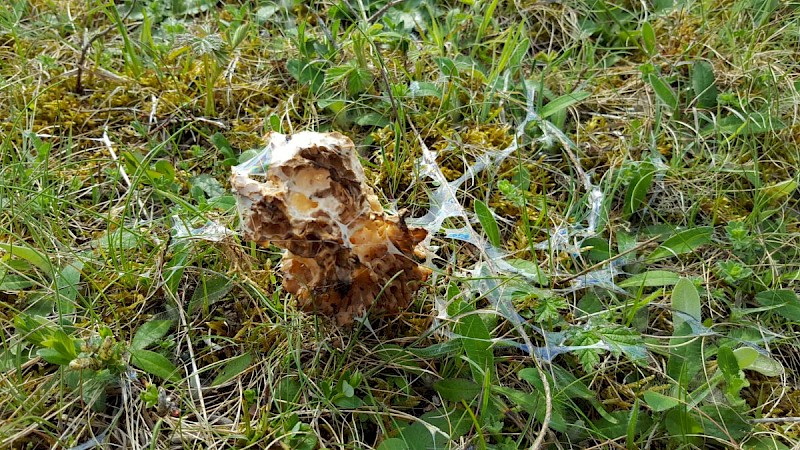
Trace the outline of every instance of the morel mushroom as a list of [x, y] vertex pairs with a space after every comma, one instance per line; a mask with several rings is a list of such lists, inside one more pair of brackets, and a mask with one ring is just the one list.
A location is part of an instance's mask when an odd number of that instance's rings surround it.
[[340, 325], [348, 324], [374, 306], [375, 311], [394, 313], [407, 306], [430, 272], [415, 260], [420, 256], [417, 246], [427, 235], [424, 229], [407, 227], [402, 217], [385, 213], [372, 189], [368, 186], [351, 140], [339, 133], [302, 132], [289, 136], [273, 132], [267, 136], [268, 144], [256, 157], [233, 168], [232, 187], [235, 192], [245, 238], [263, 246], [271, 244], [286, 249], [281, 265], [285, 289], [296, 296], [303, 310], [334, 317]]

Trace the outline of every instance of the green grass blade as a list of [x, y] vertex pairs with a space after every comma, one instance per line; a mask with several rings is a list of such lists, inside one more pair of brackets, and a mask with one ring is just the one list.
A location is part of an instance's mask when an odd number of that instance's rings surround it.
[[572, 93], [560, 96], [551, 101], [541, 108], [539, 114], [542, 119], [545, 119], [558, 113], [586, 99], [591, 95], [589, 92], [581, 91], [577, 91]]
[[500, 247], [502, 243], [500, 235], [500, 230], [492, 212], [488, 206], [482, 200], [474, 200], [474, 206], [475, 212], [491, 244], [496, 247]]

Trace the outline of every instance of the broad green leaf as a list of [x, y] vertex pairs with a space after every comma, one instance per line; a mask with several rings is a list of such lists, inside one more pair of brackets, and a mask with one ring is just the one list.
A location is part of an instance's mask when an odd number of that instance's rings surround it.
[[704, 137], [712, 136], [716, 133], [733, 136], [738, 135], [744, 136], [760, 134], [782, 130], [788, 126], [780, 117], [758, 112], [746, 114], [743, 119], [736, 115], [732, 115], [726, 116], [720, 119], [714, 124], [709, 125], [700, 133]]
[[[325, 80], [325, 84], [333, 84], [338, 83], [345, 79], [350, 72], [355, 69], [352, 64], [344, 64], [337, 66], [331, 67], [326, 71]], [[327, 104], [320, 103], [320, 107], [327, 107]]]
[[475, 314], [468, 314], [461, 317], [455, 327], [457, 333], [462, 336], [460, 339], [467, 357], [471, 360], [470, 368], [473, 374], [473, 380], [477, 383], [482, 385], [485, 377], [492, 370], [494, 363], [490, 340], [491, 338], [489, 331], [479, 315]]
[[458, 71], [457, 67], [455, 63], [451, 58], [441, 57], [435, 57], [434, 60], [438, 66], [444, 76], [449, 77], [454, 77], [458, 76]]
[[[520, 380], [524, 380], [536, 387], [540, 392], [544, 392], [544, 387], [542, 384], [542, 378], [540, 375], [541, 372], [535, 367], [527, 367], [516, 373]], [[547, 379], [552, 383], [552, 378], [550, 374], [546, 374]]]
[[632, 276], [618, 283], [618, 286], [623, 288], [654, 287], [658, 287], [675, 285], [680, 279], [680, 275], [674, 272], [663, 270], [653, 270]]
[[368, 112], [368, 113], [360, 115], [355, 121], [357, 125], [364, 126], [372, 126], [380, 128], [384, 127], [390, 123], [388, 119], [385, 114], [374, 112]]
[[[41, 341], [41, 345], [58, 353], [62, 358], [66, 359], [67, 363], [78, 356], [79, 348], [78, 341], [69, 336], [63, 329], [54, 329], [48, 334], [44, 334], [44, 339]], [[54, 353], [48, 352], [44, 352], [48, 357], [54, 355]]]
[[768, 356], [761, 353], [755, 349], [750, 347], [742, 347], [732, 351], [740, 368], [744, 370], [752, 370], [760, 373], [766, 376], [772, 377], [781, 376], [784, 372], [784, 368], [781, 363]]
[[154, 166], [155, 170], [159, 173], [165, 182], [171, 182], [175, 180], [176, 170], [170, 161], [161, 159], [155, 162]]
[[377, 448], [377, 450], [408, 450], [412, 449], [408, 445], [403, 439], [395, 438], [391, 438], [383, 441]]
[[356, 95], [365, 91], [372, 83], [372, 73], [368, 70], [356, 67], [347, 75], [347, 90], [349, 95]]
[[630, 412], [628, 420], [628, 424], [626, 430], [626, 447], [631, 449], [636, 447], [635, 443], [635, 439], [637, 435], [637, 428], [638, 420], [640, 412], [639, 402], [640, 402], [639, 398], [635, 398], [633, 406], [630, 408]]
[[450, 410], [439, 408], [424, 414], [419, 418], [425, 423], [417, 421], [401, 430], [397, 439], [403, 441], [409, 450], [447, 449], [452, 441], [468, 433], [473, 424], [471, 417], [467, 411], [457, 408]]
[[14, 256], [21, 258], [40, 269], [46, 274], [51, 277], [53, 276], [54, 268], [49, 259], [39, 251], [25, 245], [17, 244], [0, 243], [0, 250], [7, 252]]
[[[544, 386], [538, 369], [534, 367], [530, 367], [521, 370], [517, 373], [519, 378], [528, 382], [540, 393], [544, 393]], [[552, 378], [548, 373], [546, 377], [553, 393], [553, 397], [556, 398], [558, 390], [554, 384]]]
[[440, 88], [434, 83], [430, 82], [417, 82], [415, 81], [410, 83], [407, 92], [407, 96], [412, 97], [429, 97], [442, 98], [442, 92]]
[[[471, 417], [468, 412], [461, 409], [448, 410], [444, 408], [440, 408], [426, 413], [421, 416], [421, 419], [439, 429], [443, 431], [453, 439], [456, 439], [468, 433], [473, 424]], [[437, 433], [436, 441], [439, 442], [443, 437], [442, 433]], [[445, 446], [439, 443], [438, 448], [445, 448]]]
[[528, 191], [530, 187], [531, 181], [531, 175], [529, 171], [523, 166], [518, 166], [511, 178], [511, 181], [515, 187], [523, 191]]
[[[594, 316], [599, 316], [601, 312], [607, 310], [608, 306], [606, 302], [601, 301], [600, 297], [595, 292], [589, 292], [578, 300], [575, 314], [577, 319], [588, 319]], [[590, 345], [599, 341], [598, 339], [594, 339], [591, 332], [583, 331], [584, 330], [578, 331], [577, 327], [568, 328], [570, 334], [574, 334], [577, 339], [582, 341], [585, 340], [585, 336], [590, 336], [589, 342], [584, 342], [583, 345]], [[578, 345], [574, 341], [572, 345]], [[540, 297], [545, 297], [545, 295], [541, 295]]]
[[289, 59], [286, 64], [287, 71], [300, 83], [304, 86], [307, 86], [310, 91], [316, 95], [320, 94], [321, 90], [324, 85], [325, 69], [324, 63], [320, 61], [309, 61], [305, 59]]
[[715, 82], [715, 76], [711, 64], [703, 60], [694, 62], [692, 69], [692, 86], [698, 107], [706, 109], [712, 108], [716, 106], [718, 93]]
[[242, 164], [254, 158], [258, 155], [259, 151], [256, 149], [250, 149], [245, 151], [239, 156], [238, 161], [239, 164]]
[[780, 435], [765, 434], [763, 435], [750, 436], [742, 446], [743, 450], [791, 450], [789, 447], [780, 441]]
[[53, 331], [52, 323], [44, 317], [36, 315], [32, 315], [27, 313], [20, 313], [14, 317], [15, 334], [23, 336], [24, 340], [36, 346], [42, 346], [43, 341], [48, 338]]
[[[697, 289], [689, 278], [681, 278], [676, 284], [673, 290], [671, 298], [672, 308], [677, 311], [685, 313], [697, 321], [701, 321], [701, 308], [700, 297]], [[686, 321], [679, 315], [673, 315], [673, 325], [675, 330], [679, 330]]]
[[250, 353], [246, 353], [230, 359], [225, 365], [219, 374], [214, 379], [211, 383], [211, 386], [217, 386], [223, 384], [239, 375], [247, 369], [250, 365], [252, 358]]
[[[492, 392], [501, 394], [530, 414], [532, 414], [537, 420], [542, 421], [545, 416], [546, 407], [544, 395], [537, 391], [533, 393], [528, 393], [513, 389], [497, 385], [492, 385]], [[555, 430], [562, 432], [566, 431], [569, 426], [564, 417], [564, 403], [555, 401], [552, 404], [552, 414], [550, 426]]]
[[645, 225], [641, 228], [642, 234], [648, 236], [653, 237], [651, 236], [665, 237], [677, 233], [680, 228], [670, 224], [662, 223], [654, 223], [656, 224]]
[[765, 195], [770, 202], [778, 203], [784, 201], [790, 196], [791, 196], [798, 186], [798, 182], [792, 178], [781, 182], [761, 187], [760, 192]]
[[209, 199], [214, 199], [225, 195], [227, 192], [215, 178], [208, 174], [201, 174], [191, 179], [190, 181], [193, 190], [198, 190], [204, 194]]
[[690, 280], [683, 278], [676, 284], [672, 294], [673, 322], [673, 337], [669, 340], [670, 350], [667, 366], [667, 374], [676, 382], [675, 386], [684, 389], [688, 389], [690, 385], [698, 381], [695, 377], [702, 367], [704, 362], [702, 349], [703, 341], [695, 336], [692, 322], [699, 323], [700, 319], [700, 300], [698, 291]]
[[291, 376], [281, 379], [278, 383], [277, 387], [274, 392], [275, 394], [274, 399], [280, 408], [294, 404], [299, 398], [301, 390], [301, 385], [296, 377]]
[[189, 310], [190, 314], [194, 313], [199, 305], [206, 307], [225, 297], [230, 292], [233, 287], [233, 283], [228, 277], [220, 275], [209, 278], [203, 277], [196, 287], [189, 304]]
[[540, 285], [548, 284], [549, 280], [547, 274], [535, 263], [531, 261], [519, 259], [509, 259], [508, 263], [515, 268], [519, 270], [524, 277]]
[[[637, 399], [630, 411], [626, 410], [618, 410], [608, 414], [608, 418], [604, 417], [598, 420], [594, 420], [592, 425], [593, 431], [591, 432], [597, 436], [602, 436], [610, 440], [619, 440], [631, 435], [638, 436], [638, 440], [634, 440], [633, 444], [628, 446], [629, 449], [641, 448], [641, 436], [647, 434], [652, 429], [653, 421], [650, 415], [650, 412], [643, 408], [641, 408]], [[608, 420], [610, 417], [613, 421]]]
[[659, 99], [672, 110], [676, 110], [678, 106], [678, 97], [669, 85], [660, 77], [657, 74], [653, 73], [647, 76], [647, 80], [652, 87]]
[[[569, 371], [557, 365], [553, 365], [550, 369], [555, 377], [555, 381], [557, 389], [556, 396], [562, 394], [569, 398], [591, 399], [596, 397], [596, 393], [588, 388], [584, 382], [576, 377]], [[535, 367], [531, 367], [520, 370], [518, 373], [519, 378], [524, 380], [541, 389], [541, 378], [539, 374], [539, 369]], [[548, 380], [551, 375], [548, 373]]]
[[717, 364], [720, 370], [727, 380], [733, 377], [738, 377], [740, 368], [738, 361], [733, 350], [726, 346], [723, 346], [719, 348], [717, 355]]
[[607, 239], [598, 237], [591, 237], [582, 241], [581, 246], [583, 251], [588, 251], [586, 254], [591, 262], [599, 262], [607, 260], [613, 256], [611, 247]]
[[800, 302], [794, 291], [786, 289], [781, 290], [769, 290], [758, 293], [755, 298], [756, 302], [765, 307], [775, 307], [774, 312], [793, 322], [800, 322]]
[[702, 434], [704, 430], [702, 425], [695, 414], [691, 414], [686, 408], [679, 407], [670, 409], [664, 416], [663, 421], [667, 431], [672, 438], [689, 446], [702, 447], [702, 439], [697, 436]]
[[190, 254], [190, 250], [191, 248], [188, 242], [180, 242], [175, 245], [172, 257], [164, 266], [163, 272], [164, 274], [164, 285], [173, 297], [173, 298], [177, 298], [177, 292], [185, 267], [186, 262]]
[[678, 399], [668, 396], [656, 391], [648, 390], [643, 393], [643, 397], [648, 406], [654, 411], [659, 412], [666, 411], [676, 406], [681, 403]]
[[[554, 364], [550, 369], [555, 379], [547, 372], [546, 376], [551, 385], [551, 394], [554, 401], [562, 402], [566, 399], [573, 399], [578, 398], [589, 401], [599, 414], [605, 418], [611, 424], [616, 424], [617, 420], [605, 410], [602, 404], [597, 399], [596, 393], [588, 388], [584, 382], [576, 377], [568, 371]], [[520, 370], [518, 373], [519, 378], [526, 381], [536, 388], [540, 393], [544, 393], [544, 387], [540, 375], [539, 369], [535, 367], [530, 367]]]
[[656, 170], [653, 164], [649, 162], [641, 162], [634, 175], [626, 192], [623, 208], [623, 213], [624, 217], [628, 217], [637, 212], [643, 203], [652, 183]]
[[75, 358], [72, 356], [64, 353], [54, 348], [42, 348], [36, 351], [36, 354], [49, 363], [65, 366], [67, 365]]
[[496, 247], [500, 247], [502, 243], [501, 241], [499, 228], [492, 212], [488, 206], [482, 200], [475, 200], [474, 203], [475, 212], [491, 244]]
[[78, 293], [78, 285], [80, 282], [83, 263], [79, 261], [74, 261], [67, 264], [56, 273], [55, 280], [58, 287], [57, 291], [58, 295], [57, 305], [58, 311], [62, 314], [70, 314], [74, 312], [76, 307], [76, 300]]
[[616, 234], [617, 248], [618, 253], [630, 252], [624, 257], [627, 260], [631, 259], [635, 259], [635, 253], [631, 253], [630, 251], [636, 247], [637, 243], [636, 239], [633, 234], [622, 230], [618, 230]]
[[640, 334], [636, 331], [622, 325], [608, 324], [597, 328], [596, 333], [609, 348], [614, 355], [624, 354], [633, 360], [640, 360], [647, 357], [647, 352]]
[[351, 396], [349, 397], [342, 394], [338, 394], [333, 400], [334, 405], [340, 408], [347, 409], [354, 409], [359, 408], [365, 404], [359, 397], [355, 396]]
[[19, 291], [27, 289], [31, 287], [35, 284], [29, 277], [18, 275], [9, 274], [0, 267], [0, 291]]
[[318, 100], [317, 103], [320, 108], [328, 109], [329, 111], [337, 114], [343, 110], [347, 106], [347, 102], [341, 98], [336, 97], [334, 98], [323, 98]]
[[175, 365], [161, 354], [151, 351], [139, 349], [131, 349], [131, 362], [137, 367], [148, 373], [159, 377], [165, 380], [174, 381], [178, 381], [179, 379]]
[[561, 311], [569, 310], [570, 304], [562, 297], [555, 297], [547, 295], [539, 300], [538, 304], [534, 308], [536, 322], [541, 323], [557, 323], [562, 320]]
[[232, 48], [236, 48], [245, 38], [250, 28], [249, 23], [244, 23], [237, 26], [231, 34], [229, 29], [230, 45]]
[[649, 22], [644, 22], [642, 25], [642, 29], [641, 31], [644, 48], [648, 56], [652, 56], [655, 54], [656, 42], [656, 38], [654, 30], [652, 26]]
[[587, 98], [591, 95], [589, 92], [581, 91], [577, 91], [572, 93], [560, 96], [551, 101], [541, 108], [539, 114], [542, 119], [545, 119], [556, 114], [577, 103]]
[[[271, 130], [280, 133], [282, 130], [281, 123], [281, 119], [278, 114], [272, 113], [269, 118], [269, 122]], [[240, 157], [240, 162], [244, 162], [248, 159], [241, 159]], [[245, 157], [243, 153], [242, 158]]]
[[435, 381], [433, 386], [441, 398], [452, 402], [469, 401], [475, 398], [481, 391], [481, 386], [474, 382], [469, 380], [457, 378], [449, 378]]
[[355, 391], [353, 386], [346, 380], [342, 380], [341, 385], [341, 391], [345, 396], [346, 397], [352, 397], [355, 395]]
[[236, 158], [234, 153], [231, 145], [227, 139], [222, 133], [216, 132], [210, 139], [213, 145], [227, 158]]
[[131, 342], [131, 350], [138, 350], [146, 348], [165, 336], [173, 324], [170, 320], [152, 320], [139, 327]]
[[139, 247], [140, 247], [145, 243], [150, 244], [149, 240], [124, 228], [120, 228], [110, 232], [107, 231], [103, 236], [90, 242], [91, 248], [105, 250], [112, 249], [124, 251]]
[[713, 228], [709, 226], [695, 228], [689, 229], [679, 232], [665, 241], [648, 256], [646, 260], [647, 263], [652, 263], [662, 259], [691, 252], [704, 245], [710, 242]]
[[737, 359], [733, 351], [730, 347], [724, 345], [717, 351], [717, 363], [725, 381], [725, 393], [731, 405], [740, 406], [744, 406], [744, 401], [740, 396], [740, 391], [749, 385], [749, 383], [742, 373]]
[[208, 206], [222, 211], [233, 211], [236, 206], [236, 200], [234, 196], [230, 194], [227, 194], [222, 196], [211, 199], [208, 202]]
[[106, 370], [94, 371], [87, 370], [75, 374], [78, 378], [83, 380], [81, 387], [81, 398], [86, 404], [91, 405], [92, 409], [99, 413], [103, 413], [106, 407], [107, 393], [109, 386], [119, 381], [119, 375], [107, 369]]
[[[606, 352], [605, 350], [598, 348], [585, 348], [575, 351], [579, 361], [587, 373], [591, 373], [600, 361], [600, 355]], [[572, 345], [590, 347], [601, 341], [593, 332], [581, 332], [573, 338]]]
[[731, 439], [738, 441], [745, 437], [751, 430], [753, 426], [746, 420], [735, 410], [729, 406], [724, 404], [717, 404], [715, 405], [701, 406], [700, 411], [697, 415], [705, 434], [727, 441]]
[[753, 348], [749, 347], [742, 347], [734, 350], [733, 353], [737, 361], [738, 367], [742, 369], [746, 369], [750, 367], [756, 360], [759, 354], [758, 351]]

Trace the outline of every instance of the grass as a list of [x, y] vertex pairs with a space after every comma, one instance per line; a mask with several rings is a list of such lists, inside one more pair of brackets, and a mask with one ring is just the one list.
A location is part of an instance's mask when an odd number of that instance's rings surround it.
[[[800, 71], [796, 60], [800, 3], [768, 0], [616, 2], [581, 0], [570, 2], [305, 2], [11, 0], [0, 7], [0, 446], [4, 448], [473, 448], [715, 448], [788, 449], [800, 446], [799, 330], [800, 226], [798, 203]], [[443, 221], [446, 229], [470, 226], [477, 234], [466, 242], [438, 232], [431, 241], [433, 275], [409, 310], [395, 317], [372, 316], [347, 328], [299, 311], [281, 286], [278, 248], [258, 248], [223, 229], [239, 230], [234, 198], [229, 191], [230, 167], [254, 154], [265, 132], [340, 131], [355, 141], [370, 182], [388, 206], [422, 218], [442, 190], [425, 172], [453, 181], [470, 172], [453, 196], [464, 211]], [[480, 171], [467, 170], [516, 143], [514, 151]], [[416, 163], [428, 151], [435, 152], [435, 166]]]

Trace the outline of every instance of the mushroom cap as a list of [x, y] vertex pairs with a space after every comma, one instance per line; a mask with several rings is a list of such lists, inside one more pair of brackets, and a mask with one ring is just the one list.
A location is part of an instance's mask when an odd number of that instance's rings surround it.
[[384, 212], [374, 192], [368, 185], [352, 141], [340, 133], [303, 132], [290, 136], [272, 132], [267, 137], [267, 145], [257, 156], [233, 168], [231, 183], [236, 197], [245, 238], [264, 246], [273, 244], [286, 250], [281, 265], [284, 276], [284, 288], [296, 295], [302, 309], [335, 317], [340, 324], [348, 324], [371, 308], [385, 312], [396, 312], [408, 305], [431, 271], [417, 264], [415, 256], [416, 246], [427, 236], [424, 229], [407, 227], [402, 218]]

